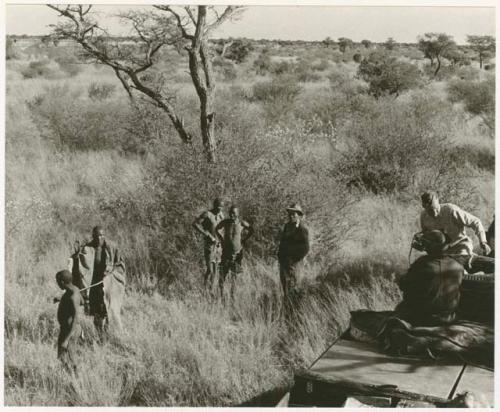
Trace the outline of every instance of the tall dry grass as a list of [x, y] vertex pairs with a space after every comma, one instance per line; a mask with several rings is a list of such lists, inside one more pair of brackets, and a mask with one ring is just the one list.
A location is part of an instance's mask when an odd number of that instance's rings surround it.
[[[350, 311], [362, 308], [380, 310], [393, 308], [400, 296], [393, 278], [406, 269], [411, 235], [418, 230], [419, 195], [411, 192], [376, 195], [367, 191], [329, 193], [314, 169], [302, 167], [308, 163], [327, 164], [331, 159], [329, 136], [323, 127], [333, 113], [340, 124], [351, 117], [354, 99], [347, 106], [342, 99], [346, 93], [357, 99], [363, 89], [351, 84], [344, 90], [322, 91], [322, 107], [315, 101], [320, 83], [306, 83], [287, 114], [279, 119], [262, 119], [263, 107], [252, 99], [251, 90], [257, 77], [253, 74], [220, 86], [219, 95], [220, 111], [218, 132], [226, 141], [261, 142], [260, 147], [245, 147], [235, 157], [238, 163], [253, 166], [245, 174], [228, 176], [225, 189], [244, 205], [243, 212], [257, 218], [256, 226], [266, 247], [253, 244], [238, 282], [234, 304], [225, 306], [201, 292], [202, 271], [201, 246], [187, 225], [216, 189], [196, 180], [206, 174], [223, 181], [223, 170], [208, 170], [200, 165], [182, 193], [179, 185], [181, 173], [196, 170], [188, 156], [180, 154], [174, 135], [158, 113], [145, 112], [161, 142], [137, 140], [146, 155], [112, 149], [67, 150], [53, 143], [54, 130], [45, 123], [42, 114], [57, 114], [57, 102], [47, 100], [42, 112], [33, 109], [33, 102], [66, 84], [67, 96], [78, 96], [69, 103], [86, 115], [101, 104], [125, 113], [124, 94], [119, 88], [105, 103], [92, 101], [85, 92], [93, 82], [113, 83], [112, 73], [90, 66], [70, 79], [24, 79], [18, 75], [26, 63], [10, 60], [7, 70], [6, 146], [5, 402], [10, 406], [109, 406], [124, 405], [171, 406], [225, 406], [238, 404], [268, 390], [289, 384], [294, 370], [306, 367], [348, 326]], [[55, 272], [65, 267], [73, 242], [87, 237], [92, 226], [102, 222], [127, 259], [129, 283], [123, 313], [124, 335], [113, 332], [107, 341], [99, 345], [91, 320], [83, 318], [84, 337], [77, 352], [79, 375], [67, 375], [56, 358], [57, 321], [53, 297], [60, 294], [54, 279]], [[275, 189], [292, 177], [298, 188], [303, 177], [317, 204], [327, 205], [321, 216], [313, 214], [307, 218], [313, 232], [330, 228], [336, 232], [335, 245], [310, 255], [299, 282], [302, 293], [293, 322], [287, 322], [280, 316], [281, 302], [277, 263], [272, 255], [272, 230], [277, 231], [281, 212], [275, 208], [291, 191]], [[466, 162], [474, 176], [466, 182], [478, 187], [472, 200], [473, 210], [486, 223], [493, 215], [494, 172], [480, 168], [471, 160]], [[458, 127], [453, 129], [454, 145], [480, 145], [489, 153], [492, 147], [473, 123], [465, 121], [463, 135]], [[150, 216], [162, 218], [163, 209], [179, 228], [175, 233], [156, 229]], [[350, 202], [341, 219], [333, 215], [331, 205], [348, 194], [358, 201]], [[323, 75], [344, 70], [345, 78], [351, 78], [357, 66], [353, 63], [325, 66]], [[179, 86], [183, 111], [192, 107], [193, 88], [185, 82]], [[116, 136], [123, 124], [117, 122], [93, 131], [104, 139]], [[167, 170], [159, 192], [151, 182], [159, 170]], [[63, 118], [68, 131], [75, 131], [80, 123]], [[137, 126], [137, 137], [148, 137], [148, 132]], [[262, 166], [269, 167], [269, 174], [257, 173]], [[264, 156], [268, 148], [278, 162]], [[270, 222], [273, 228], [262, 227], [262, 222]], [[233, 151], [229, 143], [220, 150]], [[337, 220], [344, 220], [341, 232]], [[187, 120], [196, 116], [188, 111]]]

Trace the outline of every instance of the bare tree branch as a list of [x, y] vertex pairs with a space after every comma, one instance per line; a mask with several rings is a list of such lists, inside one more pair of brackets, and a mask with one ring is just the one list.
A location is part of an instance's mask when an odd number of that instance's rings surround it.
[[134, 36], [134, 44], [118, 43], [93, 19], [90, 13], [92, 6], [72, 5], [66, 6], [48, 5], [68, 21], [54, 26], [54, 33], [61, 38], [69, 38], [81, 45], [86, 55], [112, 68], [133, 102], [133, 91], [147, 97], [151, 103], [160, 108], [166, 113], [181, 139], [187, 143], [192, 143], [192, 137], [185, 127], [183, 119], [176, 114], [173, 98], [168, 90], [164, 88], [165, 80], [164, 76], [139, 75], [152, 67], [155, 62], [154, 57], [163, 46], [172, 45], [178, 48], [183, 44], [188, 53], [190, 75], [200, 102], [200, 128], [203, 145], [209, 162], [216, 162], [215, 117], [214, 107], [215, 97], [215, 84], [208, 40], [211, 32], [236, 14], [243, 7], [235, 6], [226, 6], [221, 14], [214, 8], [207, 6], [194, 6], [174, 7], [167, 5], [155, 5], [155, 9], [164, 13], [130, 12], [117, 16], [130, 25]]
[[171, 6], [161, 5], [155, 5], [154, 7], [158, 9], [169, 13], [175, 18], [177, 22], [177, 26], [181, 32], [182, 33], [182, 37], [189, 40], [192, 40], [193, 36], [188, 33], [186, 27], [187, 23], [185, 23], [179, 13], [174, 10]]
[[227, 6], [221, 15], [218, 14], [215, 9], [212, 10], [216, 17], [215, 21], [207, 26], [205, 33], [207, 34], [213, 30], [218, 27], [226, 21], [234, 17], [235, 17], [236, 13], [244, 10], [244, 6]]
[[[198, 22], [196, 18], [195, 18], [192, 10], [190, 6], [186, 6], [185, 8], [186, 12], [190, 19], [193, 24], [194, 25], [196, 26]], [[199, 19], [199, 15], [198, 13], [198, 17]]]

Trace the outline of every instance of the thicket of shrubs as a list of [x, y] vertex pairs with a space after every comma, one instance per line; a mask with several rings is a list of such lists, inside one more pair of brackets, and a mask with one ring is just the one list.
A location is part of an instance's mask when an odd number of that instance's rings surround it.
[[[358, 64], [352, 61], [354, 49], [305, 52], [299, 60], [277, 64], [277, 72], [272, 73], [274, 50], [260, 55], [263, 78], [256, 80], [250, 56], [238, 67], [224, 58], [215, 64], [219, 85], [215, 105], [219, 163], [207, 164], [198, 138], [192, 147], [181, 143], [164, 112], [140, 98], [131, 104], [118, 81], [87, 76], [62, 82], [71, 75], [61, 69], [61, 63], [46, 63], [61, 76], [56, 85], [44, 70], [28, 82], [19, 75], [9, 89], [6, 116], [6, 301], [6, 398], [9, 404], [73, 404], [224, 405], [241, 401], [286, 380], [292, 368], [307, 366], [348, 324], [349, 309], [391, 309], [399, 297], [392, 276], [406, 269], [410, 235], [418, 229], [419, 193], [425, 189], [437, 189], [443, 197], [489, 220], [493, 212], [494, 153], [492, 143], [464, 113], [483, 113], [491, 96], [479, 96], [467, 84], [493, 89], [491, 81], [473, 67], [452, 69], [447, 93], [420, 74], [430, 84], [386, 96], [369, 89], [375, 82], [357, 77]], [[89, 319], [83, 319], [87, 340], [82, 360], [89, 372], [74, 381], [60, 370], [52, 344], [57, 325], [51, 297], [59, 292], [51, 276], [65, 266], [74, 240], [88, 236], [92, 225], [105, 224], [109, 237], [118, 243], [127, 261], [129, 288], [124, 312], [126, 325], [141, 325], [126, 336], [92, 347], [93, 329]], [[190, 224], [216, 195], [240, 206], [243, 217], [254, 225], [256, 232], [246, 248], [245, 271], [238, 286], [236, 304], [229, 309], [203, 298], [200, 289], [203, 268], [201, 239], [196, 236]], [[298, 319], [292, 331], [277, 321], [280, 291], [275, 255], [279, 231], [286, 218], [284, 208], [291, 202], [302, 203], [311, 232], [312, 248], [301, 283], [302, 294]], [[175, 104], [189, 127], [198, 121], [194, 91], [187, 75], [179, 75], [180, 62], [169, 66], [167, 60], [159, 70], [146, 76], [150, 86], [165, 87], [164, 66], [170, 69], [179, 91]], [[389, 61], [396, 79], [407, 71], [397, 71], [400, 61]], [[238, 85], [225, 71], [248, 76]], [[320, 74], [323, 84], [308, 84], [311, 74]], [[8, 62], [11, 71], [25, 64]], [[298, 50], [283, 50], [281, 54], [297, 54]], [[262, 363], [272, 365], [263, 374]], [[365, 58], [372, 49], [361, 50]]]
[[480, 80], [474, 81], [462, 79], [449, 80], [447, 89], [451, 102], [459, 102], [463, 103], [466, 110], [473, 115], [480, 116], [486, 125], [493, 133], [495, 126], [495, 76], [489, 76], [484, 80]]
[[[311, 211], [318, 238], [325, 239], [324, 226], [333, 234], [342, 227], [341, 219], [327, 224], [321, 216], [327, 216], [324, 205], [344, 216], [341, 210], [362, 192], [407, 197], [428, 187], [440, 190], [443, 196], [468, 204], [468, 194], [459, 184], [464, 179], [459, 152], [452, 144], [455, 119], [461, 112], [427, 88], [425, 92], [409, 91], [420, 86], [422, 75], [414, 65], [397, 59], [386, 51], [371, 52], [359, 65], [347, 64], [332, 65], [326, 58], [309, 62], [303, 58], [293, 62], [271, 63], [269, 49], [254, 60], [263, 63], [263, 71], [275, 66], [271, 79], [257, 82], [248, 90], [235, 86], [221, 88], [217, 97], [218, 117], [216, 128], [221, 162], [215, 167], [203, 164], [200, 148], [189, 150], [178, 141], [165, 114], [141, 99], [133, 106], [125, 99], [118, 96], [117, 85], [106, 82], [92, 82], [86, 90], [64, 85], [50, 86], [28, 102], [33, 120], [45, 139], [58, 151], [90, 151], [113, 150], [128, 156], [141, 155], [148, 162], [143, 194], [113, 196], [111, 192], [97, 200], [99, 213], [112, 215], [112, 222], [141, 222], [137, 225], [151, 232], [143, 238], [151, 252], [150, 258], [141, 260], [155, 263], [165, 273], [172, 273], [172, 256], [178, 256], [180, 250], [196, 250], [195, 238], [185, 234], [195, 211], [217, 194], [223, 193], [231, 201], [241, 203], [244, 214], [259, 227], [252, 251], [261, 257], [271, 254], [281, 217], [274, 212], [293, 199], [302, 201]], [[480, 80], [474, 68], [466, 67], [455, 71], [463, 78], [447, 82], [450, 102], [463, 102], [466, 110], [483, 117], [492, 116], [494, 77]], [[479, 170], [491, 170], [493, 159], [487, 149], [468, 146], [466, 159], [470, 166]], [[300, 78], [317, 72], [327, 76], [330, 86], [310, 98]], [[177, 99], [181, 113], [186, 114], [187, 125], [196, 122], [196, 115], [189, 110], [195, 102], [188, 96]], [[225, 66], [234, 68], [234, 64], [226, 59], [216, 59], [214, 66], [223, 74]], [[335, 251], [335, 240], [317, 242]], [[336, 200], [325, 195], [332, 192], [344, 194]], [[160, 80], [154, 72], [150, 79], [151, 85]], [[164, 222], [165, 215], [172, 216], [174, 224]], [[201, 184], [208, 177], [213, 184]]]
[[418, 68], [413, 64], [401, 61], [386, 51], [377, 51], [372, 53], [359, 64], [358, 75], [369, 84], [369, 92], [377, 98], [385, 94], [398, 95], [407, 90], [415, 88], [421, 83], [421, 76]]

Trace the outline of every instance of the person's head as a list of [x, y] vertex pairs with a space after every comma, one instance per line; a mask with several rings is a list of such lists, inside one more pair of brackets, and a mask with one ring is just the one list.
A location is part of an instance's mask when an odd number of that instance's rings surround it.
[[72, 273], [67, 270], [63, 270], [56, 273], [56, 281], [60, 289], [65, 290], [66, 286], [71, 284], [72, 282]]
[[440, 208], [439, 199], [436, 193], [432, 191], [428, 191], [428, 192], [423, 193], [421, 197], [422, 202], [422, 206], [424, 209], [430, 216], [435, 217], [439, 214], [440, 210]]
[[213, 212], [218, 213], [219, 213], [222, 211], [223, 203], [222, 199], [218, 198], [217, 198], [213, 200], [213, 206], [212, 208]]
[[444, 233], [439, 230], [434, 230], [423, 233], [422, 238], [422, 242], [424, 249], [427, 253], [427, 254], [436, 256], [442, 254], [445, 248], [446, 244], [446, 237]]
[[303, 216], [303, 212], [301, 207], [298, 204], [294, 204], [292, 205], [286, 209], [288, 216], [289, 222], [296, 223], [300, 222], [300, 221]]
[[93, 241], [100, 245], [101, 247], [104, 243], [105, 237], [104, 233], [104, 229], [101, 226], [97, 225], [99, 226], [95, 226], [92, 231], [92, 237]]
[[233, 205], [232, 205], [229, 210], [229, 217], [234, 220], [235, 218], [236, 220], [239, 216], [239, 210], [237, 206]]

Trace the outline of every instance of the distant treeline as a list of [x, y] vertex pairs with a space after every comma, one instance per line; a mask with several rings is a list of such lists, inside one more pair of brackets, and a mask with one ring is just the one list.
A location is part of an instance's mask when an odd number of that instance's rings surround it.
[[[211, 43], [220, 44], [230, 41], [241, 41], [250, 44], [255, 45], [278, 46], [282, 47], [287, 46], [303, 46], [310, 45], [323, 46], [328, 45], [331, 41], [331, 45], [339, 45], [338, 41], [328, 39], [314, 41], [300, 40], [263, 39], [255, 39], [243, 37], [231, 38], [215, 38], [210, 40]], [[19, 40], [28, 40], [44, 42], [51, 42], [52, 40], [51, 36], [47, 35], [29, 35], [23, 34], [21, 35], [7, 35], [7, 39], [12, 39], [15, 43]], [[105, 41], [111, 39], [115, 41], [132, 42], [139, 41], [138, 36], [109, 36], [109, 38], [104, 38]], [[417, 46], [418, 42], [396, 42], [397, 45], [406, 46]], [[364, 41], [357, 42], [353, 41], [352, 46], [364, 47]], [[370, 45], [384, 45], [387, 41], [381, 42], [370, 41]], [[64, 40], [61, 42], [72, 42], [69, 40]]]

